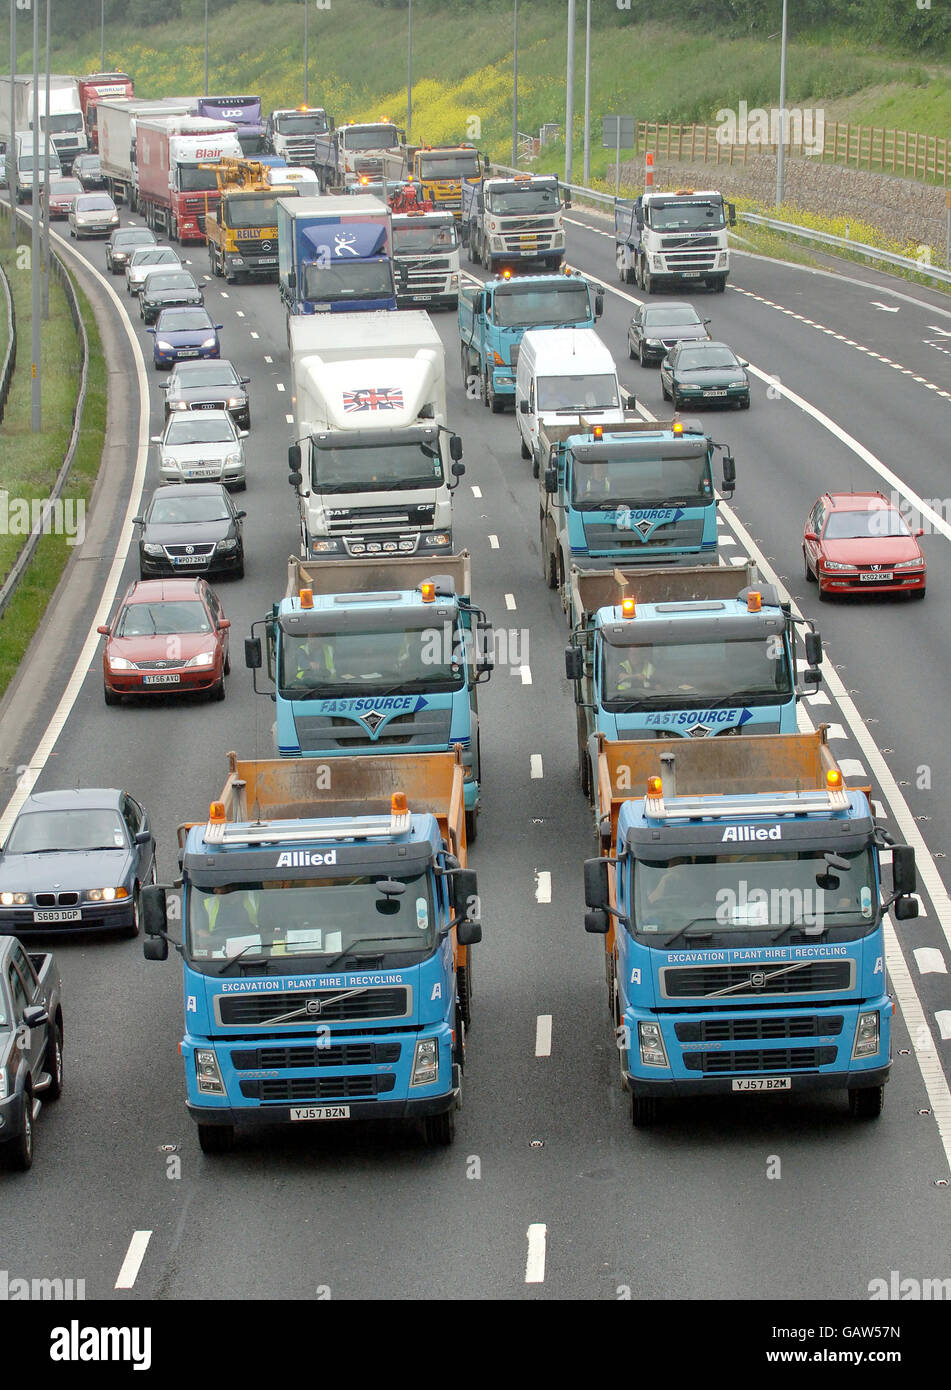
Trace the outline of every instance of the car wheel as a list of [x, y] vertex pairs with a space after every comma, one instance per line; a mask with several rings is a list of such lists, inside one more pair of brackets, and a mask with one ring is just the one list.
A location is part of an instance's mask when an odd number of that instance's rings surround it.
[[751, 399], [749, 395], [744, 399], [740, 399], [739, 404], [740, 409], [745, 410], [749, 410], [751, 403]]
[[803, 549], [803, 568], [805, 581], [809, 583], [816, 583], [816, 577], [811, 571], [805, 549]]
[[909, 596], [913, 600], [919, 601], [924, 599], [926, 594], [926, 588], [922, 586], [922, 588], [912, 591]]
[[229, 675], [231, 671], [230, 647], [226, 656], [223, 670], [225, 675]]
[[212, 689], [210, 697], [211, 701], [216, 702], [224, 701], [226, 697], [226, 690], [223, 676], [216, 686]]
[[664, 383], [663, 373], [661, 376], [662, 393], [664, 401], [670, 399], [669, 393]]
[[673, 412], [676, 413], [680, 410], [680, 399], [675, 389], [672, 387], [670, 396]]
[[10, 1167], [18, 1171], [26, 1171], [31, 1168], [33, 1161], [33, 1137], [32, 1094], [28, 1089], [23, 1096], [23, 1117], [20, 1135], [5, 1145], [5, 1156]]
[[[243, 558], [235, 573], [235, 577], [242, 580], [245, 576], [245, 564]], [[306, 558], [306, 552], [302, 552], [302, 558]]]
[[818, 579], [818, 573], [817, 571], [818, 594], [819, 600], [823, 602], [830, 602], [832, 596], [829, 590], [823, 587], [821, 580]]
[[[121, 701], [121, 697], [104, 684], [103, 690], [104, 694], [104, 703], [108, 706], [115, 706], [119, 705]], [[140, 578], [146, 577], [140, 571]]]
[[132, 921], [127, 927], [123, 929], [122, 935], [128, 938], [134, 938], [138, 936], [139, 932], [139, 889], [137, 883], [133, 890], [132, 915]]
[[645, 345], [641, 341], [638, 354], [639, 362], [641, 367], [646, 369], [649, 365], [646, 353]]
[[48, 1041], [44, 1064], [45, 1069], [50, 1077], [50, 1083], [44, 1094], [44, 1099], [51, 1101], [58, 1099], [62, 1094], [63, 1089], [64, 1073], [62, 1035], [61, 1028], [54, 1023]]

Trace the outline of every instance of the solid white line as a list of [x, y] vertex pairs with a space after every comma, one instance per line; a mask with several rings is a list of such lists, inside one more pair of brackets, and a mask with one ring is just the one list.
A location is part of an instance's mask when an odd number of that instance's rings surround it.
[[536, 1223], [529, 1226], [527, 1232], [528, 1247], [526, 1264], [525, 1283], [536, 1284], [544, 1283], [545, 1277], [547, 1226]]
[[473, 497], [477, 499], [481, 499], [482, 495], [481, 488], [476, 485], [472, 485], [471, 489]]
[[139, 391], [139, 416], [135, 466], [127, 509], [122, 522], [115, 555], [103, 588], [102, 595], [78, 657], [54, 712], [25, 770], [18, 779], [16, 789], [0, 816], [0, 844], [5, 840], [13, 821], [41, 775], [74, 706], [98, 648], [100, 637], [96, 629], [107, 621], [119, 584], [133, 536], [132, 518], [139, 514], [148, 458], [150, 404], [147, 373], [141, 348], [124, 305], [107, 279], [82, 257], [58, 233], [50, 232], [63, 251], [77, 260], [104, 285], [115, 304], [121, 309], [120, 321], [130, 345]]
[[506, 608], [510, 611], [516, 611], [516, 601], [514, 595], [510, 593], [506, 593], [504, 597], [505, 597]]
[[536, 889], [535, 891], [536, 901], [542, 904], [547, 904], [551, 902], [551, 895], [552, 891], [550, 871], [536, 871]]
[[530, 775], [532, 779], [539, 779], [543, 778], [543, 768], [542, 755], [538, 754], [530, 754]]
[[140, 1230], [133, 1234], [129, 1247], [114, 1286], [115, 1289], [131, 1289], [134, 1285], [149, 1242], [152, 1234], [152, 1230]]
[[552, 1015], [547, 1014], [537, 1016], [536, 1023], [535, 1057], [550, 1057], [552, 1044]]
[[522, 665], [518, 669], [523, 685], [532, 685], [533, 683], [531, 670], [528, 665]]
[[948, 974], [947, 967], [941, 951], [936, 948], [921, 947], [914, 950], [912, 954], [921, 974], [935, 973]]

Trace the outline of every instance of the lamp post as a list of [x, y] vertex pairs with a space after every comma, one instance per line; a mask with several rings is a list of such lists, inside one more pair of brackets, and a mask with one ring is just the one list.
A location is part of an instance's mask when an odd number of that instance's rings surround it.
[[583, 182], [587, 187], [590, 183], [590, 91], [591, 69], [591, 0], [587, 0], [586, 7], [585, 68], [584, 109], [584, 119]]
[[782, 17], [780, 82], [779, 142], [777, 149], [777, 170], [776, 203], [777, 209], [781, 206], [784, 194], [784, 160], [786, 133], [785, 95], [786, 81], [787, 23], [787, 0], [783, 0]]
[[309, 105], [309, 0], [304, 0], [304, 97], [304, 106]]
[[17, 189], [17, 171], [15, 153], [15, 86], [16, 64], [16, 11], [15, 0], [10, 0], [10, 56], [11, 74], [10, 97], [10, 123], [5, 155], [5, 170], [8, 184], [10, 201], [10, 238], [12, 247], [16, 248], [17, 236], [16, 195]]
[[31, 227], [31, 286], [32, 290], [31, 321], [31, 430], [36, 433], [42, 428], [41, 398], [41, 318], [40, 263], [39, 170], [39, 161], [42, 153], [47, 174], [49, 170], [46, 161], [46, 140], [41, 138], [39, 123], [39, 0], [32, 0], [33, 20], [33, 99], [32, 103], [33, 151]]
[[209, 92], [208, 75], [209, 49], [208, 20], [208, 0], [205, 0], [204, 7], [204, 81], [203, 94], [207, 97]]
[[101, 0], [100, 7], [101, 54], [100, 71], [105, 71], [105, 0]]
[[408, 0], [407, 74], [407, 103], [406, 136], [407, 143], [412, 143], [412, 87], [413, 83], [412, 66], [412, 0]]
[[576, 15], [576, 0], [568, 0], [567, 72], [566, 81], [565, 153], [565, 184], [571, 184], [573, 171], [574, 67], [574, 46]]
[[511, 163], [513, 168], [518, 168], [518, 0], [514, 0], [513, 39], [513, 85], [512, 108], [512, 144]]
[[[49, 273], [50, 237], [50, 202], [49, 191], [50, 170], [46, 168], [46, 195], [44, 202], [42, 229], [42, 252], [41, 256], [42, 278], [42, 317], [44, 321], [49, 320]], [[45, 33], [45, 97], [44, 148], [47, 148], [50, 137], [50, 14], [51, 0], [46, 0]], [[39, 0], [33, 0], [37, 5]]]

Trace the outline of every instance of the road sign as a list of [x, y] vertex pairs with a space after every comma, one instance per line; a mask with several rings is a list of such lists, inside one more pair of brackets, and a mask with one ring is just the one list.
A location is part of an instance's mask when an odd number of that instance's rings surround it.
[[635, 144], [635, 122], [633, 116], [623, 116], [610, 115], [602, 117], [602, 147], [606, 149], [633, 149]]

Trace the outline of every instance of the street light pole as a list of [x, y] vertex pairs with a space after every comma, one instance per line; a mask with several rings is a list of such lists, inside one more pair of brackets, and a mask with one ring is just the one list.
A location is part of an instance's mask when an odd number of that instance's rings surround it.
[[590, 186], [590, 91], [591, 69], [591, 0], [587, 0], [586, 7], [585, 73], [584, 106], [584, 125], [583, 182], [586, 186]]
[[787, 26], [787, 0], [783, 0], [782, 17], [780, 82], [779, 142], [777, 149], [777, 170], [776, 203], [777, 209], [782, 205], [784, 194], [784, 162], [786, 131], [785, 96], [786, 86]]
[[208, 74], [209, 50], [208, 19], [208, 0], [205, 0], [204, 7], [204, 85], [203, 94], [207, 97], [209, 93]]
[[100, 71], [105, 71], [105, 0], [101, 0], [100, 28], [101, 30], [101, 54]]
[[[49, 168], [46, 170], [46, 194], [43, 212], [41, 265], [42, 269], [42, 317], [44, 321], [49, 320], [49, 276], [50, 230]], [[45, 99], [44, 144], [49, 140], [50, 114], [50, 16], [51, 0], [46, 0], [45, 33]], [[38, 5], [38, 0], [33, 1]]]
[[412, 68], [412, 0], [408, 0], [408, 24], [407, 57], [407, 104], [406, 137], [407, 143], [412, 143], [412, 87], [413, 83]]
[[304, 0], [304, 106], [309, 105], [309, 0]]
[[511, 163], [513, 168], [518, 168], [518, 0], [514, 0], [513, 43], [513, 87], [512, 110], [512, 146]]
[[11, 74], [10, 99], [10, 123], [5, 155], [5, 170], [8, 184], [10, 201], [10, 236], [11, 246], [15, 249], [17, 241], [17, 223], [16, 208], [17, 178], [15, 128], [15, 87], [16, 65], [16, 11], [15, 0], [10, 0], [10, 52]]
[[41, 394], [41, 321], [40, 254], [39, 179], [39, 161], [42, 153], [47, 176], [49, 172], [46, 156], [46, 139], [39, 126], [39, 0], [32, 0], [33, 20], [33, 99], [32, 103], [33, 149], [31, 227], [31, 286], [32, 290], [31, 347], [32, 366], [31, 401], [31, 431], [38, 432], [42, 427]]
[[574, 47], [576, 16], [576, 0], [568, 0], [567, 72], [566, 83], [565, 150], [565, 184], [571, 184], [573, 171], [573, 130], [574, 108]]

